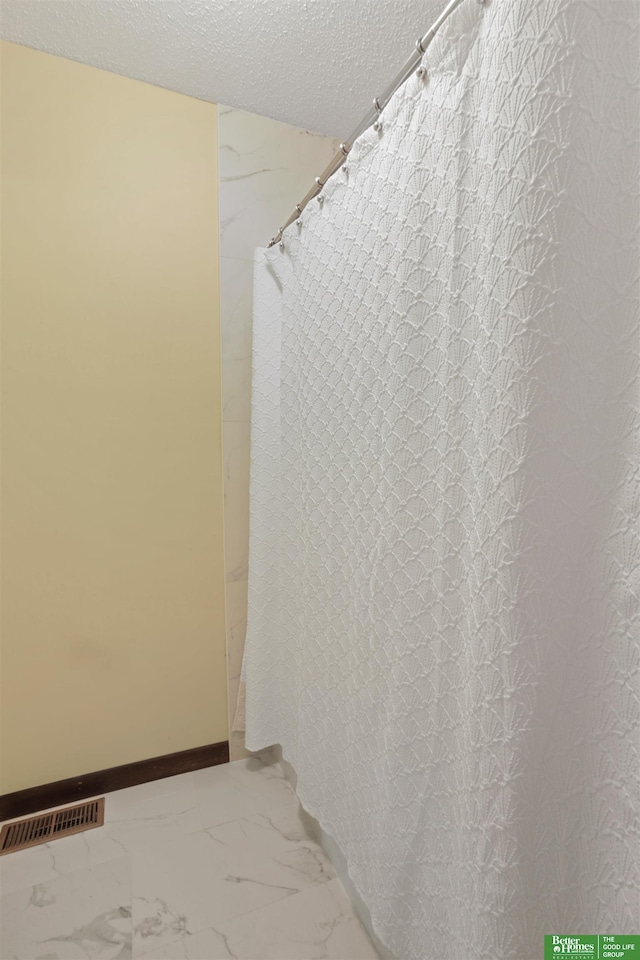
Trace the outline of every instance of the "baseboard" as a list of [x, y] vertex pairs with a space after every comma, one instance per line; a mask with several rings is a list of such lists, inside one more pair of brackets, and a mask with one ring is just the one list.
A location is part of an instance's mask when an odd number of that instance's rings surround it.
[[52, 807], [65, 805], [80, 800], [132, 786], [228, 762], [229, 758], [228, 740], [187, 750], [90, 773], [82, 776], [58, 781], [0, 796], [0, 821], [10, 820]]

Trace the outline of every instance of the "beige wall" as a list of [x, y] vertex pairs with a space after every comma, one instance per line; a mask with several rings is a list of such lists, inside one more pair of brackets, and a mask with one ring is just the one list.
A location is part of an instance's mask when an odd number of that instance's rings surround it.
[[225, 666], [219, 323], [218, 313], [217, 114], [216, 106], [5, 42], [2, 46], [2, 300], [3, 372], [2, 793], [228, 738]]

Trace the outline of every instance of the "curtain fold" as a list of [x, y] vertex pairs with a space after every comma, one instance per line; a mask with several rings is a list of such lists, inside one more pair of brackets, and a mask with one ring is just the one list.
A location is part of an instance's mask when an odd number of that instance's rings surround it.
[[339, 844], [379, 937], [400, 960], [527, 960], [540, 957], [544, 933], [637, 933], [638, 715], [638, 521], [637, 84], [638, 6], [631, 0], [611, 3], [564, 0], [493, 0], [489, 5], [462, 4], [426, 56], [428, 79], [411, 78], [383, 112], [381, 133], [369, 129], [350, 153], [347, 174], [338, 173], [279, 248], [256, 253], [248, 634], [245, 658], [248, 749], [278, 744], [297, 770], [300, 799]]

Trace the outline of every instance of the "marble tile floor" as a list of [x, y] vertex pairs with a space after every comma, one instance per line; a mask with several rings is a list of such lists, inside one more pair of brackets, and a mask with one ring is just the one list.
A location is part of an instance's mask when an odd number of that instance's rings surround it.
[[375, 960], [377, 956], [331, 864], [311, 832], [295, 794], [278, 763], [267, 754], [106, 794], [105, 826], [0, 858], [0, 960], [91, 960], [95, 958], [171, 960]]

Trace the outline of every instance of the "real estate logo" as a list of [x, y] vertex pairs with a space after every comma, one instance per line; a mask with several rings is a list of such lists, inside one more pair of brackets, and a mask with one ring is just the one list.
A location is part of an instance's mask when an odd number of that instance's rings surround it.
[[551, 936], [553, 955], [562, 954], [589, 956], [595, 957], [597, 944], [595, 937]]
[[604, 936], [598, 935], [588, 936], [549, 935], [544, 937], [544, 960], [556, 960], [564, 956], [591, 958], [591, 960], [635, 960], [640, 960], [640, 936], [634, 935], [615, 936], [611, 935]]

